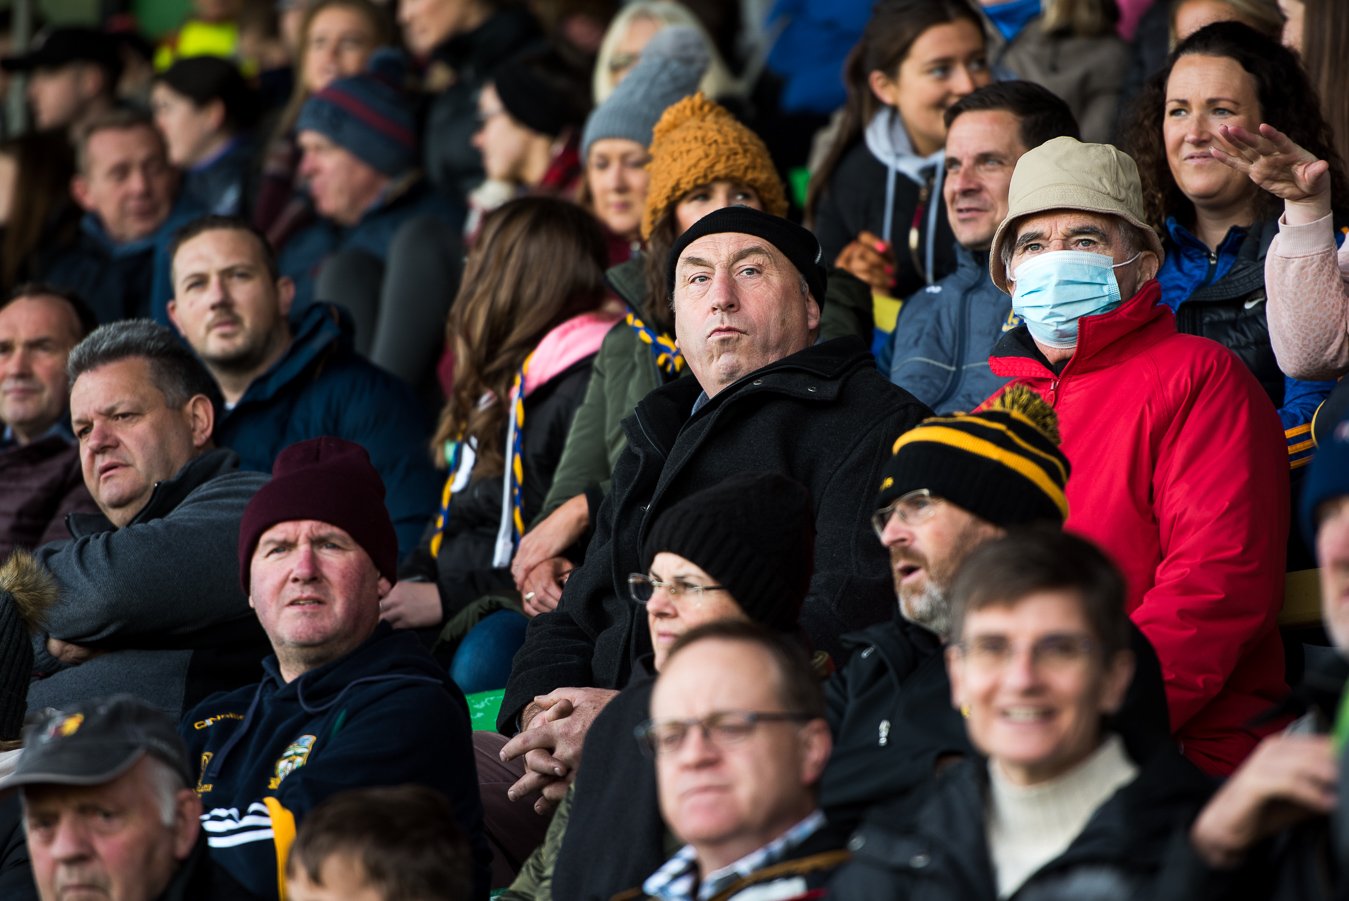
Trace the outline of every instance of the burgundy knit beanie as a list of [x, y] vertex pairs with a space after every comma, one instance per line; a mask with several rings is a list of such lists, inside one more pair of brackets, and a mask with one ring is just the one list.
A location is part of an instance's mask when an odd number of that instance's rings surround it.
[[363, 446], [329, 435], [295, 443], [282, 451], [274, 462], [272, 479], [260, 489], [246, 507], [240, 526], [239, 547], [240, 579], [245, 592], [250, 592], [249, 577], [252, 556], [263, 533], [278, 523], [302, 520], [317, 520], [342, 528], [367, 552], [382, 576], [395, 583], [398, 551], [396, 532], [384, 503], [385, 487]]

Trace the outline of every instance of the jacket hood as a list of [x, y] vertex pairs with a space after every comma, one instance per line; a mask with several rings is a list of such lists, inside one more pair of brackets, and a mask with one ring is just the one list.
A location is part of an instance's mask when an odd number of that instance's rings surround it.
[[[236, 405], [234, 409], [256, 402], [265, 402], [284, 390], [302, 373], [335, 353], [354, 353], [354, 325], [349, 313], [345, 309], [330, 303], [318, 302], [305, 307], [300, 313], [298, 319], [290, 323], [293, 333], [290, 345], [280, 359], [251, 383]], [[232, 415], [232, 410], [224, 415]]]
[[629, 260], [611, 267], [605, 271], [604, 278], [607, 285], [630, 307], [635, 310], [642, 310], [645, 289], [644, 270], [644, 252], [632, 256]]
[[619, 319], [618, 313], [596, 310], [573, 317], [557, 325], [544, 336], [534, 350], [524, 381], [524, 392], [526, 397], [583, 360], [596, 354], [605, 336]]
[[897, 170], [911, 181], [920, 184], [924, 183], [926, 171], [934, 166], [939, 173], [944, 156], [944, 148], [926, 157], [915, 153], [903, 122], [896, 109], [887, 105], [882, 107], [872, 118], [864, 131], [864, 140], [869, 151], [887, 168]]

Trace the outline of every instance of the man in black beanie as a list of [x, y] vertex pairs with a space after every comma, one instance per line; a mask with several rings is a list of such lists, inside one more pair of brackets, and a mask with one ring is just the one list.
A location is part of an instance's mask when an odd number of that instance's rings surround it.
[[[930, 418], [895, 440], [891, 457], [884, 466], [871, 524], [889, 553], [898, 608], [891, 621], [843, 637], [852, 653], [847, 663], [826, 685], [828, 717], [836, 746], [822, 781], [821, 800], [833, 823], [856, 824], [868, 807], [901, 797], [930, 780], [947, 763], [972, 753], [962, 717], [952, 708], [950, 685], [942, 653], [951, 627], [950, 583], [960, 565], [975, 548], [1014, 529], [1036, 526], [1060, 529], [1068, 511], [1065, 488], [1071, 466], [1059, 447], [1058, 421], [1052, 408], [1027, 389], [1014, 387], [1000, 394], [982, 412]], [[1120, 721], [1129, 723], [1125, 741], [1138, 756], [1169, 738], [1169, 728], [1162, 679], [1155, 652], [1136, 628], [1131, 629], [1136, 672]]]
[[[784, 219], [745, 207], [730, 207], [708, 214], [675, 242], [670, 258], [677, 342], [694, 378], [681, 378], [650, 393], [623, 424], [629, 444], [617, 464], [583, 564], [575, 570], [556, 609], [532, 620], [508, 683], [497, 726], [506, 734], [522, 733], [501, 749], [503, 759], [525, 758], [530, 771], [511, 791], [518, 799], [543, 786], [556, 798], [581, 756], [581, 742], [593, 716], [630, 677], [632, 661], [650, 648], [648, 633], [637, 625], [638, 608], [627, 594], [627, 576], [642, 566], [641, 544], [655, 521], [680, 501], [736, 472], [774, 473], [791, 478], [810, 490], [816, 536], [812, 578], [798, 622], [818, 650], [837, 651], [840, 634], [885, 619], [892, 605], [883, 554], [858, 511], [869, 506], [889, 442], [928, 414], [925, 407], [880, 375], [866, 347], [851, 337], [816, 343], [826, 280], [818, 243], [810, 232]], [[572, 711], [563, 718], [550, 710], [565, 699]], [[485, 738], [477, 740], [480, 760], [490, 751]], [[493, 801], [487, 800], [489, 829], [493, 829]]]
[[208, 698], [184, 717], [180, 729], [200, 772], [197, 788], [206, 810], [202, 815], [213, 856], [258, 898], [278, 897], [278, 862], [284, 862], [298, 822], [323, 799], [345, 788], [420, 783], [444, 793], [475, 850], [476, 899], [487, 897], [488, 851], [481, 832], [481, 809], [471, 756], [468, 709], [461, 692], [415, 637], [380, 622], [380, 604], [396, 579], [397, 541], [384, 501], [384, 486], [363, 447], [327, 435], [294, 444], [277, 456], [271, 481], [258, 491], [244, 512], [239, 533], [239, 578], [275, 652], [264, 661], [262, 683]]

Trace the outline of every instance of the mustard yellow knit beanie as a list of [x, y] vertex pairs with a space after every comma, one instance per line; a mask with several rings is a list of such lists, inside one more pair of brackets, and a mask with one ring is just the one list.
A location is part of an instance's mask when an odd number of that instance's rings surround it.
[[786, 216], [787, 202], [783, 186], [764, 143], [755, 133], [739, 122], [724, 108], [699, 92], [668, 107], [654, 128], [648, 167], [650, 180], [641, 229], [642, 239], [648, 239], [656, 223], [685, 195], [695, 188], [720, 180], [736, 181], [752, 187], [759, 196], [765, 211], [778, 216]]

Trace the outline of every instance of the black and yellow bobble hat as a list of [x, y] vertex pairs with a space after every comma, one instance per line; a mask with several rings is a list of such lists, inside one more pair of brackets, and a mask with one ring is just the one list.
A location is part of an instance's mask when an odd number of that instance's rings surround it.
[[897, 438], [891, 459], [885, 465], [876, 508], [884, 508], [907, 492], [924, 489], [995, 525], [1007, 527], [1049, 520], [1060, 523], [1068, 517], [1065, 487], [1071, 467], [1059, 447], [1058, 421], [1053, 409], [1026, 387], [1013, 386], [996, 397], [984, 411], [927, 419]]

